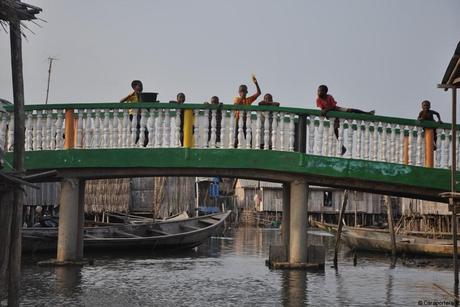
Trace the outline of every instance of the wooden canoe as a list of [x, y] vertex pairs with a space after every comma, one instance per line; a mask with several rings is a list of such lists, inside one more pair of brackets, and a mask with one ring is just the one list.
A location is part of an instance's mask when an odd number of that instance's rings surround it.
[[[151, 223], [155, 222], [184, 220], [190, 218], [187, 212], [184, 211], [175, 215], [168, 217], [164, 219], [155, 219], [137, 215], [117, 213], [105, 213], [106, 217], [111, 220], [112, 224], [121, 222], [125, 224], [138, 224]], [[101, 225], [108, 224], [108, 223], [101, 222], [97, 223], [91, 222], [90, 223]]]
[[[342, 232], [341, 239], [347, 246], [354, 250], [374, 251], [391, 253], [391, 244], [389, 230], [353, 227], [344, 226]], [[452, 257], [453, 253], [453, 244], [451, 240], [443, 239], [432, 239], [417, 235], [412, 235], [396, 234], [396, 251], [400, 254], [410, 254], [437, 257]], [[335, 234], [337, 230], [336, 225], [315, 222], [314, 225], [318, 226], [319, 228]]]
[[[168, 220], [160, 222], [137, 224], [126, 224], [96, 227], [85, 227], [84, 232], [84, 250], [147, 248], [154, 249], [180, 249], [191, 248], [199, 245], [208, 239], [212, 236], [217, 234], [223, 230], [224, 223], [231, 211], [228, 212], [208, 215], [181, 220]], [[37, 227], [23, 229], [23, 252], [53, 251], [57, 249], [58, 228], [45, 228]]]

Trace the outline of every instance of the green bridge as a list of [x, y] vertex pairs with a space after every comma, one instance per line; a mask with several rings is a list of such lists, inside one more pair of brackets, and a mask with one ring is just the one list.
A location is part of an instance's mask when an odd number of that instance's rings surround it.
[[[327, 118], [321, 117], [318, 110], [277, 107], [236, 106], [228, 105], [144, 103], [132, 104], [106, 103], [85, 104], [26, 105], [26, 170], [31, 173], [57, 169], [57, 176], [46, 180], [60, 180], [64, 178], [86, 179], [166, 175], [171, 176], [204, 176], [213, 175], [287, 182], [300, 178], [311, 184], [440, 201], [439, 193], [450, 190], [450, 161], [451, 133], [449, 125], [398, 118], [336, 112], [330, 112]], [[6, 160], [11, 162], [14, 141], [12, 108], [0, 120], [0, 145], [7, 150]], [[434, 131], [438, 136], [434, 152], [432, 139], [426, 131]], [[338, 136], [334, 135], [333, 123], [336, 118], [338, 125]], [[342, 156], [342, 145], [348, 149]]]
[[[276, 107], [244, 107], [229, 105], [138, 103], [134, 104], [97, 103], [93, 104], [26, 105], [25, 144], [25, 168], [30, 175], [55, 169], [54, 176], [42, 180], [61, 182], [57, 263], [65, 263], [82, 259], [84, 244], [84, 203], [85, 183], [86, 179], [153, 176], [217, 176], [261, 179], [283, 183], [283, 223], [288, 231], [283, 231], [283, 245], [276, 250], [275, 246], [269, 255], [285, 255], [276, 258], [277, 263], [287, 268], [301, 268], [324, 266], [324, 248], [307, 244], [307, 213], [309, 184], [434, 200], [440, 200], [439, 193], [448, 191], [450, 186], [449, 163], [453, 140], [449, 125], [387, 117], [331, 112], [326, 119], [316, 110]], [[0, 120], [0, 146], [7, 151], [7, 164], [11, 164], [14, 141], [12, 109], [7, 109]]]

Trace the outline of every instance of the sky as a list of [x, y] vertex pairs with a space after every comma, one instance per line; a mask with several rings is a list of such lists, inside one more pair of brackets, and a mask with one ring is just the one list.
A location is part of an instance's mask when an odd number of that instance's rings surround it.
[[[23, 44], [24, 78], [26, 104], [41, 104], [45, 101], [48, 72], [48, 57], [57, 57], [52, 70], [49, 103], [106, 102], [118, 101], [129, 93], [131, 80], [138, 79], [143, 81], [145, 92], [158, 92], [160, 101], [173, 100], [178, 92], [185, 92], [188, 102], [205, 102], [216, 94], [224, 103], [231, 103], [240, 84], [248, 84], [250, 93], [256, 90], [251, 83], [251, 73], [256, 74], [263, 93], [271, 93], [283, 106], [309, 108], [315, 108], [316, 88], [321, 84], [326, 84], [340, 106], [374, 110], [379, 116], [416, 117], [423, 99], [432, 101], [432, 108], [439, 111], [445, 121], [449, 121], [451, 95], [437, 88], [460, 37], [460, 0], [380, 0], [328, 0], [316, 1], [272, 0], [230, 1], [220, 0], [94, 1], [50, 1], [26, 0], [31, 4], [41, 7], [44, 11], [38, 16], [46, 21], [28, 25], [36, 34], [29, 33]], [[12, 101], [12, 92], [9, 35], [0, 29], [0, 97]]]

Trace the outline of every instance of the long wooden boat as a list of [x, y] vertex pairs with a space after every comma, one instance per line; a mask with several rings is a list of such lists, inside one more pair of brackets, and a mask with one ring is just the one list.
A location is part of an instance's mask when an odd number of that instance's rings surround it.
[[[201, 244], [212, 236], [218, 234], [224, 228], [224, 223], [231, 211], [228, 212], [208, 215], [181, 220], [168, 220], [160, 222], [139, 224], [126, 224], [97, 227], [85, 227], [84, 232], [84, 250], [147, 248], [154, 249], [182, 249], [195, 247]], [[52, 251], [57, 249], [58, 228], [35, 227], [23, 229], [23, 252]]]
[[[347, 246], [354, 250], [358, 250], [384, 252], [391, 252], [391, 244], [390, 235], [388, 230], [367, 228], [352, 227], [344, 226], [342, 230], [341, 239]], [[396, 244], [396, 252], [400, 254], [411, 254], [438, 257], [451, 257], [453, 254], [453, 245], [452, 240], [444, 239], [432, 239], [416, 235], [395, 234]], [[337, 225], [327, 224], [315, 221], [313, 224], [319, 228], [335, 234], [337, 230]]]
[[[125, 224], [129, 223], [130, 224], [140, 224], [166, 221], [171, 221], [184, 220], [190, 218], [187, 212], [184, 211], [175, 215], [162, 219], [157, 219], [149, 218], [142, 216], [129, 214], [115, 213], [105, 213], [106, 217], [112, 219], [110, 220], [115, 220], [115, 223], [120, 222], [120, 221]], [[103, 225], [103, 222], [99, 222], [98, 225]], [[90, 222], [96, 224], [98, 223]]]

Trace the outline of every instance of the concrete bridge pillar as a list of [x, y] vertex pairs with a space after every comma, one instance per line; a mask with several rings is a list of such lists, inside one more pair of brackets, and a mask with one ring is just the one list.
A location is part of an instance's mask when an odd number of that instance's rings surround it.
[[265, 262], [271, 269], [323, 269], [325, 262], [325, 247], [322, 245], [308, 245], [307, 228], [308, 230], [308, 220], [307, 216], [308, 210], [308, 197], [309, 187], [304, 179], [301, 178], [283, 185], [283, 196], [282, 245], [271, 245], [269, 251], [269, 259]]
[[[285, 246], [288, 250], [289, 245], [290, 223], [290, 184], [288, 183], [284, 183], [283, 186], [283, 206], [282, 211], [283, 209], [282, 216], [282, 236], [283, 246]], [[287, 254], [288, 254], [287, 250], [286, 253]]]
[[57, 263], [78, 261], [82, 259], [83, 255], [83, 239], [84, 207], [84, 183], [74, 178], [68, 178], [61, 182], [61, 189], [59, 215], [58, 241], [57, 250]]
[[296, 180], [290, 183], [290, 212], [289, 235], [288, 260], [289, 263], [307, 263], [307, 221], [308, 223], [307, 214], [308, 190], [308, 184], [303, 180]]

